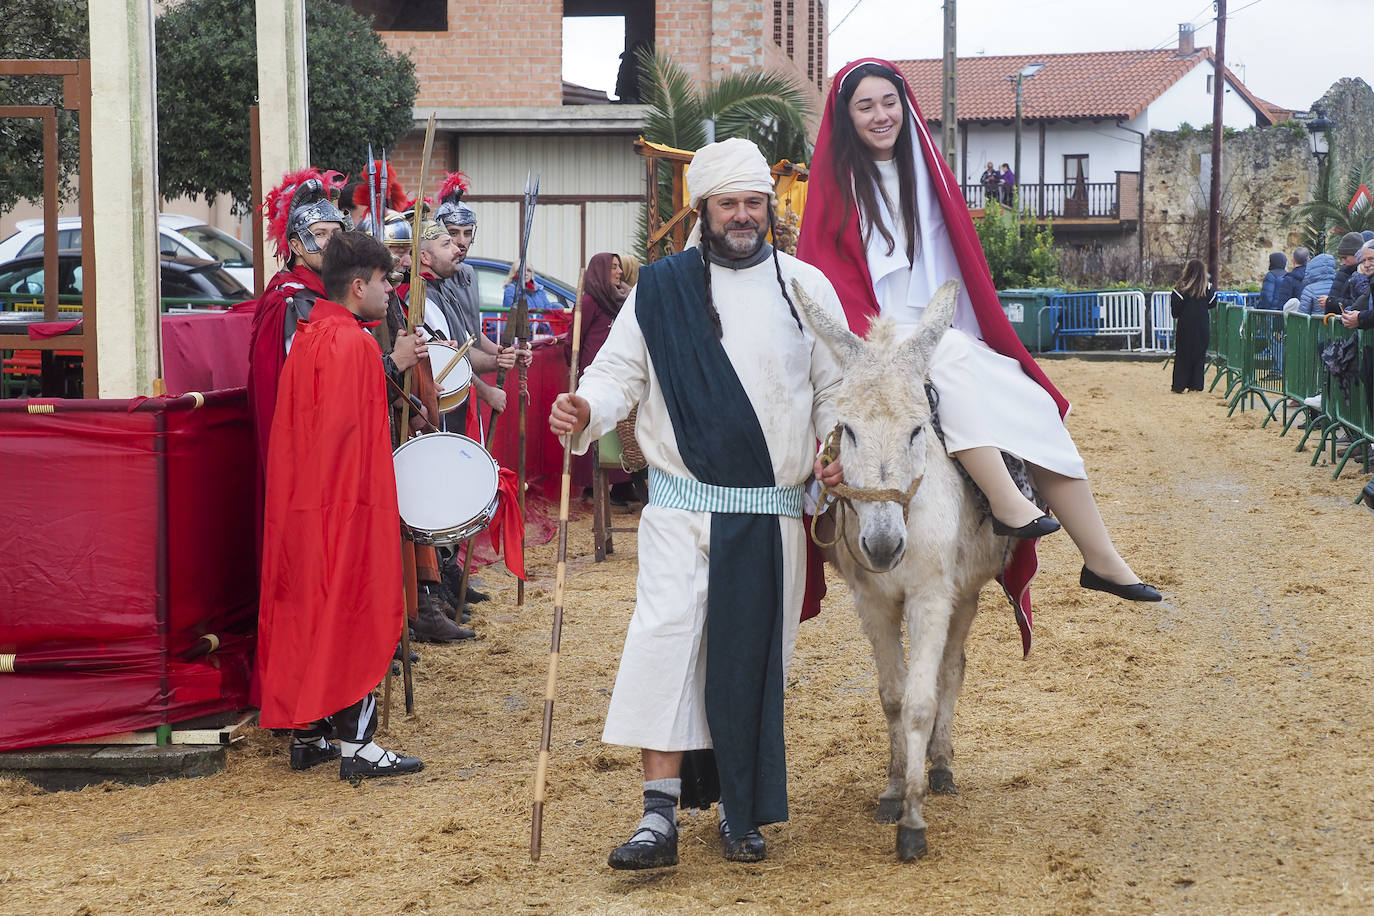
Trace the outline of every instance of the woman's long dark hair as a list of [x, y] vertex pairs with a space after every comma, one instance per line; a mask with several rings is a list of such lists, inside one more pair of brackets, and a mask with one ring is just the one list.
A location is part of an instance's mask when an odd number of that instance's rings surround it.
[[1187, 262], [1180, 279], [1175, 288], [1181, 295], [1187, 298], [1198, 298], [1205, 295], [1207, 288], [1207, 274], [1206, 267], [1200, 259], [1194, 258]]
[[[830, 168], [837, 187], [842, 191], [852, 188], [857, 201], [862, 237], [866, 245], [875, 230], [886, 241], [888, 255], [895, 251], [895, 235], [882, 219], [877, 195], [883, 193], [879, 174], [870, 149], [865, 145], [855, 128], [849, 112], [849, 105], [860, 82], [869, 75], [879, 77], [892, 84], [901, 102], [904, 118], [893, 150], [899, 178], [899, 202], [888, 201], [889, 211], [898, 215], [905, 229], [907, 258], [913, 263], [921, 248], [915, 189], [914, 143], [912, 137], [914, 113], [909, 103], [903, 79], [893, 70], [875, 63], [862, 64], [846, 75], [837, 97], [832, 123]], [[835, 234], [835, 244], [839, 247], [850, 219], [855, 217], [855, 199], [845, 193], [845, 208]]]

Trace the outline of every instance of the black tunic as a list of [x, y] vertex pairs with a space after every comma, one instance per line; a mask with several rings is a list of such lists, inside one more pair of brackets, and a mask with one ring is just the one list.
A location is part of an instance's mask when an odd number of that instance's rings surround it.
[[1209, 338], [1209, 311], [1216, 306], [1215, 292], [1209, 288], [1204, 296], [1186, 297], [1175, 289], [1171, 294], [1171, 309], [1175, 322], [1175, 351], [1172, 384], [1172, 391], [1179, 392], [1189, 389], [1203, 391], [1207, 345]]

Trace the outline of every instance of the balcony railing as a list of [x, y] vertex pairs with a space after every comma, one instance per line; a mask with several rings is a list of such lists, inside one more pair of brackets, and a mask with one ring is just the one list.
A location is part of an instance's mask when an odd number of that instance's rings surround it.
[[[1052, 217], [1056, 219], [1117, 219], [1119, 212], [1117, 196], [1118, 186], [1115, 181], [1080, 185], [1069, 183], [1026, 184], [1018, 186], [1021, 212], [1039, 218]], [[962, 187], [969, 209], [978, 210], [986, 207], [986, 190], [982, 184], [968, 184]], [[1008, 207], [1010, 201], [998, 201]]]

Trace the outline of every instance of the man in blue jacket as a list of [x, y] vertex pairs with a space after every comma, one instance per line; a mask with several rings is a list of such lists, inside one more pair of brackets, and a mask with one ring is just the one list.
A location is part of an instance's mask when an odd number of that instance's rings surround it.
[[1269, 269], [1263, 279], [1257, 308], [1276, 310], [1281, 309], [1285, 300], [1278, 298], [1279, 288], [1286, 275], [1287, 257], [1281, 252], [1272, 252], [1269, 256]]
[[1310, 251], [1305, 247], [1296, 247], [1293, 252], [1292, 258], [1294, 266], [1284, 277], [1279, 287], [1276, 299], [1279, 308], [1283, 308], [1289, 301], [1298, 298], [1304, 283], [1307, 266], [1310, 259]]

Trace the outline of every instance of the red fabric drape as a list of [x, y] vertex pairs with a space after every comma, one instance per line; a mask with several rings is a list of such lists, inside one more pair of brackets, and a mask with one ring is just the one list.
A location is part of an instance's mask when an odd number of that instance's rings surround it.
[[[0, 653], [14, 653], [19, 674], [0, 674], [0, 750], [97, 737], [247, 706], [257, 589], [253, 550], [251, 431], [244, 392], [208, 392], [200, 408], [192, 398], [146, 398], [135, 401], [57, 400], [52, 414], [28, 414], [29, 401], [0, 401], [0, 500], [7, 512], [0, 539], [7, 561], [0, 565]], [[222, 641], [215, 653], [185, 662], [180, 656], [208, 632]]]

